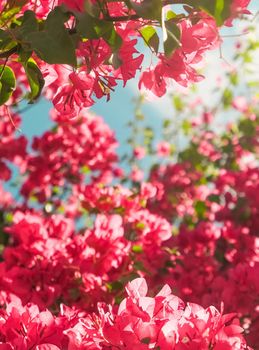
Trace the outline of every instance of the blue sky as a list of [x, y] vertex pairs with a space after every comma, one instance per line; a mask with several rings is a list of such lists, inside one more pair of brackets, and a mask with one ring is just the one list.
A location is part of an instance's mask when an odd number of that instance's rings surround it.
[[[128, 121], [132, 119], [134, 109], [133, 98], [138, 96], [137, 86], [137, 80], [136, 80], [124, 88], [119, 84], [113, 93], [112, 91], [110, 102], [106, 102], [105, 98], [97, 101], [90, 111], [102, 117], [110, 127], [114, 130], [120, 145], [125, 146], [125, 141], [128, 136], [126, 125]], [[30, 139], [36, 135], [40, 135], [51, 126], [52, 123], [49, 117], [48, 112], [52, 106], [51, 102], [42, 99], [33, 105], [28, 105], [28, 109], [25, 103], [21, 108], [26, 110], [21, 114], [22, 118], [21, 132]], [[159, 111], [155, 109], [151, 102], [144, 105], [144, 111], [152, 125], [155, 125], [158, 117]]]

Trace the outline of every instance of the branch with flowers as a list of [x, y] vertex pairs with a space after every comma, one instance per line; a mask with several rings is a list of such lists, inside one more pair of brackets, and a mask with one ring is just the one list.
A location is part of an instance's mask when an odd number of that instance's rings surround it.
[[[124, 85], [140, 71], [139, 87], [152, 91], [157, 96], [164, 96], [171, 79], [184, 86], [202, 79], [194, 67], [203, 59], [204, 52], [218, 46], [221, 40], [219, 30], [223, 25], [232, 25], [232, 19], [249, 13], [246, 8], [250, 1], [232, 0], [198, 0], [173, 1], [155, 0], [95, 1], [91, 0], [81, 1], [70, 0], [58, 1], [53, 0], [43, 1], [26, 0], [20, 1], [1, 1], [0, 32], [0, 105], [16, 106], [24, 98], [30, 103], [35, 103], [42, 94], [52, 101], [57, 111], [70, 117], [76, 116], [81, 110], [94, 104], [96, 100], [105, 97], [108, 101], [111, 93], [121, 80]], [[140, 41], [149, 47], [155, 62], [154, 66], [145, 67], [143, 63], [144, 48], [139, 49], [135, 48]]]

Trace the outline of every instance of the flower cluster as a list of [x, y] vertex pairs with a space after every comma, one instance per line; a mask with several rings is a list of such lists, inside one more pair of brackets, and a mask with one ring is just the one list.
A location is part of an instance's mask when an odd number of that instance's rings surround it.
[[[175, 164], [163, 165], [152, 170], [150, 178], [151, 183], [158, 188], [158, 196], [149, 200], [148, 204], [150, 211], [158, 213], [177, 225], [172, 247], [178, 247], [178, 255], [173, 268], [169, 265], [164, 281], [173, 284], [179, 296], [207, 307], [212, 304], [220, 308], [220, 300], [224, 300], [225, 311], [237, 310], [249, 337], [256, 348], [258, 344], [256, 333], [258, 325], [258, 299], [259, 287], [257, 275], [259, 266], [258, 209], [259, 172], [256, 160], [252, 157], [249, 161], [245, 162], [256, 150], [258, 146], [257, 133], [258, 127], [249, 119], [242, 119], [237, 128], [237, 134], [231, 138], [225, 134], [220, 136], [208, 131], [206, 126], [198, 127], [193, 136], [190, 146], [179, 155], [179, 162]], [[251, 137], [248, 142], [248, 131]], [[221, 157], [214, 157], [217, 153]], [[247, 125], [251, 126], [249, 131]]]
[[[1, 79], [9, 93], [0, 97], [0, 104], [16, 104], [23, 97], [27, 97], [32, 104], [42, 93], [53, 102], [55, 110], [64, 117], [70, 118], [76, 116], [85, 108], [94, 104], [95, 100], [105, 97], [109, 100], [110, 94], [121, 80], [125, 86], [128, 81], [136, 76], [137, 71], [142, 71], [139, 83], [140, 88], [143, 87], [158, 96], [164, 95], [171, 80], [185, 86], [203, 79], [197, 72], [197, 64], [201, 64], [205, 52], [219, 46], [220, 40], [219, 28], [223, 25], [231, 26], [232, 20], [242, 14], [249, 14], [247, 7], [250, 1], [235, 0], [223, 2], [219, 9], [216, 0], [211, 0], [212, 4], [190, 2], [187, 12], [175, 14], [174, 2], [165, 2], [161, 0], [141, 1], [96, 1], [88, 0], [86, 5], [83, 1], [58, 0], [47, 0], [42, 1], [28, 0], [19, 3], [0, 1], [0, 8], [5, 26], [0, 42], [0, 64], [9, 80]], [[139, 52], [137, 48], [141, 39], [148, 46], [156, 64], [148, 67], [142, 66], [144, 54]], [[163, 44], [158, 31], [157, 26], [163, 30]], [[184, 1], [177, 2], [184, 6]], [[159, 46], [164, 46], [162, 51]]]
[[5, 107], [0, 107], [1, 120], [0, 121], [0, 136], [1, 134], [0, 143], [0, 180], [5, 181], [10, 180], [12, 173], [11, 169], [8, 165], [10, 162], [21, 168], [22, 168], [26, 157], [26, 151], [27, 141], [25, 137], [23, 136], [16, 137], [14, 127], [12, 124], [16, 124], [17, 128], [20, 122], [20, 118], [18, 115], [14, 114], [9, 111], [8, 107], [4, 106]]
[[46, 132], [40, 137], [35, 137], [32, 146], [33, 151], [27, 156], [26, 172], [27, 174], [20, 192], [26, 197], [35, 196], [43, 202], [50, 197], [57, 187], [61, 186], [65, 189], [68, 185], [83, 183], [89, 172], [93, 181], [104, 183], [109, 183], [115, 169], [115, 164], [117, 157], [115, 150], [117, 144], [114, 134], [106, 125], [101, 118], [94, 117], [85, 111], [77, 118], [68, 122], [58, 118], [54, 112], [53, 117], [59, 123], [51, 130]]
[[250, 349], [245, 343], [242, 332], [235, 314], [224, 315], [212, 306], [205, 309], [196, 304], [186, 304], [179, 298], [173, 295], [167, 284], [155, 297], [147, 297], [147, 285], [145, 279], [139, 277], [126, 285], [127, 298], [122, 301], [115, 311], [110, 305], [99, 304], [98, 313], [85, 313], [62, 306], [60, 312], [56, 317], [47, 310], [40, 311], [36, 305], [32, 304], [22, 306], [18, 299], [12, 298], [5, 309], [0, 312], [1, 317], [0, 344], [3, 349], [23, 349], [34, 348], [38, 350], [79, 349], [90, 349], [94, 350], [103, 349], [153, 349], [157, 348], [166, 350], [197, 349], [225, 349], [233, 350]]

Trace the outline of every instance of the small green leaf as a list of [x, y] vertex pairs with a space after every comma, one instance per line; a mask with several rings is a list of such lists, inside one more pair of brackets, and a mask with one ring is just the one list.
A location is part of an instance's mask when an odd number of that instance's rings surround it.
[[114, 282], [107, 283], [106, 286], [110, 292], [118, 291], [122, 290], [123, 286], [123, 284], [119, 281], [112, 281]]
[[170, 20], [178, 16], [177, 15], [177, 14], [171, 10], [169, 10], [168, 12], [167, 10], [166, 16], [166, 20]]
[[139, 254], [143, 252], [143, 248], [139, 245], [133, 245], [132, 248], [132, 252]]
[[142, 36], [146, 44], [151, 48], [157, 53], [158, 52], [159, 44], [159, 38], [157, 33], [153, 26], [147, 26], [141, 29], [140, 30], [141, 36]]
[[150, 337], [146, 337], [146, 338], [141, 339], [141, 343], [145, 344], [149, 344], [151, 342], [151, 338]]
[[122, 43], [122, 39], [118, 33], [116, 31], [113, 25], [112, 27], [109, 31], [105, 31], [102, 36], [103, 36], [103, 38], [109, 45], [112, 51], [113, 52], [117, 52], [120, 47], [121, 47]]
[[13, 221], [13, 214], [11, 212], [7, 212], [5, 215], [5, 221], [8, 223], [12, 223]]
[[12, 94], [15, 89], [16, 85], [16, 79], [13, 71], [10, 67], [1, 65], [0, 68], [0, 106], [4, 104], [8, 101]]
[[24, 64], [24, 67], [28, 81], [30, 86], [30, 90], [31, 90], [28, 96], [30, 105], [31, 104], [35, 102], [34, 101], [40, 96], [45, 83], [45, 81], [42, 75], [41, 71], [38, 67], [36, 62], [31, 58]]
[[173, 95], [173, 100], [172, 100], [174, 107], [177, 111], [182, 111], [184, 108], [184, 104], [183, 100], [179, 97], [181, 96], [176, 95], [174, 97]]
[[231, 72], [229, 76], [230, 81], [233, 86], [236, 86], [237, 85], [239, 81], [239, 77], [237, 73], [238, 72]]
[[212, 194], [207, 197], [207, 198], [210, 202], [214, 202], [219, 204], [220, 202], [220, 196], [215, 194]]
[[91, 171], [91, 170], [87, 165], [83, 165], [85, 166], [82, 166], [81, 170], [82, 174], [86, 175], [90, 173]]
[[190, 121], [186, 119], [185, 119], [182, 124], [182, 129], [185, 135], [189, 135], [191, 130], [192, 130], [192, 125]]
[[233, 93], [230, 89], [226, 88], [223, 93], [223, 102], [224, 108], [228, 108], [231, 104], [233, 99]]
[[168, 119], [165, 119], [163, 122], [163, 128], [166, 129], [170, 127], [172, 123], [172, 120]]
[[114, 210], [114, 213], [121, 215], [124, 215], [125, 211], [125, 208], [121, 206], [114, 208], [113, 212]]
[[175, 22], [171, 20], [169, 20], [164, 22], [164, 50], [166, 57], [170, 57], [175, 50], [182, 45], [180, 41], [181, 37], [181, 33], [180, 30]]
[[141, 222], [137, 222], [139, 223], [136, 223], [135, 227], [138, 229], [143, 230], [145, 229], [145, 223]]
[[207, 209], [206, 204], [205, 202], [199, 200], [195, 203], [194, 207], [197, 214], [198, 218], [203, 219]]

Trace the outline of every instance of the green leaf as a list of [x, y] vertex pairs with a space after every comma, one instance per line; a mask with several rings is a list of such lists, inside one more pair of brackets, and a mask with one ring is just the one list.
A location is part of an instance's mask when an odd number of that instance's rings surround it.
[[68, 64], [76, 67], [76, 63], [75, 48], [73, 42], [67, 30], [64, 25], [67, 19], [67, 14], [63, 12], [60, 7], [56, 7], [53, 11], [50, 12], [45, 22], [44, 29], [41, 31], [31, 32], [24, 36], [24, 40], [28, 42], [33, 50], [37, 53], [41, 59], [50, 64]]
[[13, 39], [11, 35], [5, 31], [0, 29], [0, 48], [2, 56], [3, 59], [3, 53], [6, 52], [6, 57], [9, 57], [9, 51], [18, 46], [17, 45], [17, 44]]
[[22, 46], [24, 47], [19, 47], [18, 49], [19, 57], [19, 61], [22, 63], [24, 63], [28, 61], [31, 56], [33, 52], [33, 51], [28, 49], [28, 47], [24, 46], [26, 47]]
[[164, 50], [166, 57], [170, 57], [175, 50], [182, 45], [180, 41], [181, 37], [181, 33], [180, 30], [177, 25], [173, 20], [169, 20], [164, 22], [164, 39], [165, 37], [164, 44]]
[[[101, 22], [98, 20], [94, 18], [87, 13], [82, 13], [84, 14], [78, 14], [77, 17], [76, 29], [77, 31], [81, 36], [82, 37], [86, 39], [98, 39], [101, 35]], [[109, 23], [108, 23], [108, 27], [109, 27], [113, 24]]]
[[223, 93], [223, 102], [224, 108], [228, 108], [231, 104], [233, 99], [233, 93], [230, 89], [226, 88]]
[[138, 245], [133, 245], [132, 248], [132, 252], [139, 254], [143, 252], [143, 250], [142, 246]]
[[216, 22], [218, 26], [221, 26], [224, 22], [230, 15], [230, 9], [232, 1], [230, 0], [199, 0], [198, 3], [200, 8], [215, 18]]
[[144, 230], [145, 228], [145, 224], [142, 222], [137, 222], [135, 226], [137, 229]]
[[123, 284], [119, 281], [115, 281], [111, 282], [106, 284], [106, 285], [109, 291], [113, 292], [116, 291], [121, 291], [123, 288]]
[[140, 5], [133, 1], [130, 1], [130, 3], [137, 15], [145, 19], [152, 19], [160, 21], [161, 20], [162, 6], [162, 0], [143, 0]]
[[28, 34], [32, 33], [30, 32], [34, 32], [38, 31], [39, 28], [35, 13], [33, 11], [29, 11], [29, 10], [25, 12], [22, 21], [21, 26], [17, 28], [18, 30], [19, 35], [21, 38]]
[[16, 7], [12, 7], [1, 13], [0, 20], [0, 25], [1, 27], [5, 26], [7, 22], [15, 17], [20, 11], [20, 6], [14, 6]]
[[38, 67], [36, 62], [31, 58], [23, 65], [25, 70], [28, 81], [30, 86], [30, 90], [31, 90], [28, 96], [30, 104], [34, 103], [40, 95], [45, 83], [45, 81], [39, 68]]
[[244, 119], [240, 121], [240, 123], [239, 128], [243, 135], [247, 136], [247, 137], [251, 138], [255, 136], [256, 136], [256, 127], [254, 122], [253, 122], [249, 119]]
[[6, 40], [9, 36], [5, 30], [0, 29], [0, 41]]
[[147, 270], [144, 265], [142, 261], [135, 261], [133, 265], [133, 269], [136, 271], [140, 271], [147, 272]]
[[174, 97], [173, 95], [173, 100], [172, 100], [174, 107], [177, 111], [182, 111], [184, 108], [184, 103], [180, 96], [176, 95]]
[[170, 20], [176, 18], [177, 16], [177, 14], [171, 10], [169, 10], [168, 12], [167, 10], [166, 16], [166, 20]]
[[82, 174], [86, 175], [90, 173], [91, 171], [91, 170], [87, 165], [83, 165], [85, 166], [82, 166], [81, 170]]
[[158, 52], [159, 44], [159, 38], [157, 33], [153, 26], [147, 26], [141, 29], [140, 30], [141, 36], [142, 36], [146, 44], [151, 48], [157, 53]]
[[84, 5], [86, 11], [89, 15], [93, 17], [98, 18], [100, 14], [100, 7], [98, 6], [90, 0], [85, 0]]
[[13, 222], [13, 214], [9, 212], [8, 211], [5, 215], [5, 221], [10, 224], [11, 223]]
[[231, 72], [229, 76], [230, 83], [234, 86], [235, 86], [237, 85], [239, 81], [239, 77], [237, 73], [238, 72]]
[[214, 202], [220, 204], [220, 196], [215, 194], [212, 194], [207, 197], [207, 198], [210, 202]]
[[163, 127], [164, 129], [168, 129], [171, 125], [172, 124], [172, 120], [168, 119], [165, 119], [163, 122]]
[[207, 209], [206, 204], [205, 202], [199, 200], [195, 203], [194, 207], [198, 217], [199, 218], [201, 219], [205, 217], [204, 216], [206, 212]]
[[113, 25], [112, 26], [109, 31], [105, 31], [102, 36], [103, 36], [103, 38], [109, 45], [112, 51], [113, 52], [117, 52], [120, 47], [121, 47], [122, 43], [123, 42], [121, 37], [120, 36], [116, 31]]
[[189, 135], [192, 129], [192, 125], [190, 121], [186, 119], [184, 121], [183, 119], [182, 125], [182, 129], [185, 135]]
[[10, 67], [1, 65], [0, 68], [0, 106], [4, 104], [8, 101], [12, 94], [15, 89], [16, 85], [16, 79], [13, 71]]
[[119, 49], [122, 44], [122, 39], [116, 31], [112, 22], [101, 20], [94, 18], [86, 13], [83, 14], [77, 14], [77, 20], [76, 29], [83, 39], [97, 39], [102, 37], [109, 45], [114, 53]]

